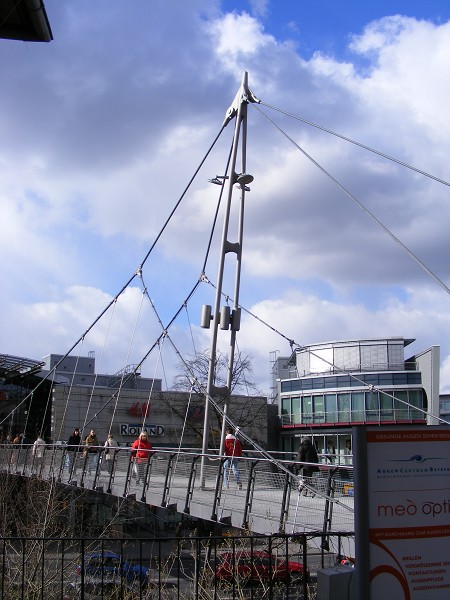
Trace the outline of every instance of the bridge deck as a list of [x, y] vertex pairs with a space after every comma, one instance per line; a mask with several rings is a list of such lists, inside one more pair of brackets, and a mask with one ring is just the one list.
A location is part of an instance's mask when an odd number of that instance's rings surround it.
[[[231, 474], [229, 488], [223, 484], [222, 461], [217, 455], [205, 457], [204, 478], [200, 481], [200, 454], [157, 449], [141, 475], [146, 481], [138, 483], [133, 475], [134, 468], [128, 448], [120, 448], [113, 461], [106, 461], [103, 454], [84, 456], [80, 453], [68, 452], [66, 448], [48, 446], [41, 460], [34, 457], [31, 448], [14, 448], [4, 445], [0, 450], [0, 468], [3, 472], [18, 473], [25, 476], [33, 475], [45, 479], [53, 478], [67, 484], [101, 491], [121, 497], [135, 495], [136, 499], [155, 506], [171, 507], [176, 511], [204, 519], [226, 522], [234, 527], [243, 528], [255, 533], [304, 533], [322, 531], [328, 533], [354, 531], [352, 468], [321, 465], [321, 472], [311, 479], [301, 494], [298, 489], [299, 478], [283, 470], [283, 464], [252, 458], [242, 458], [238, 464], [243, 485], [240, 490]], [[108, 462], [115, 462], [112, 474], [107, 471]]]

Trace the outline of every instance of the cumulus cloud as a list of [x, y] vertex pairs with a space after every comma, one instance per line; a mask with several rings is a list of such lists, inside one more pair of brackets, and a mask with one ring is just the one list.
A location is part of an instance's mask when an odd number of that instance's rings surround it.
[[[158, 242], [142, 271], [165, 324], [178, 309], [198, 279], [209, 245], [220, 188], [207, 180], [225, 172], [234, 123], [230, 123], [211, 152], [207, 153], [247, 69], [250, 87], [263, 104], [247, 107], [249, 124], [247, 169], [255, 178], [246, 197], [244, 257], [241, 301], [289, 338], [304, 344], [336, 339], [398, 335], [417, 337], [419, 348], [441, 344], [443, 388], [449, 388], [448, 295], [369, 215], [365, 207], [443, 282], [450, 282], [448, 256], [449, 187], [291, 117], [286, 112], [316, 123], [445, 180], [449, 146], [447, 100], [450, 90], [450, 26], [397, 15], [371, 22], [351, 40], [345, 60], [324, 51], [304, 58], [293, 40], [281, 41], [264, 29], [262, 17], [271, 11], [268, 2], [253, 2], [253, 14], [222, 11], [219, 2], [178, 3], [176, 12], [162, 1], [151, 6], [122, 7], [84, 1], [75, 6], [46, 1], [55, 39], [51, 44], [29, 46], [1, 39], [5, 65], [0, 106], [0, 199], [3, 209], [1, 251], [3, 352], [38, 357], [67, 348], [134, 272], [157, 238]], [[138, 286], [125, 295], [114, 337], [115, 354], [104, 351], [104, 370], [112, 371], [144, 354], [160, 330], [151, 313], [131, 358], [126, 341], [142, 296]], [[286, 341], [245, 317], [239, 344], [256, 357], [261, 387], [268, 387], [269, 353], [276, 349], [285, 354]], [[223, 212], [221, 207], [207, 265], [207, 276], [215, 283]], [[168, 224], [164, 225], [205, 154], [209, 156]], [[189, 350], [189, 324], [176, 322], [182, 348]], [[211, 302], [211, 290], [202, 290], [195, 298], [196, 315], [202, 302]], [[106, 331], [90, 340], [99, 353]], [[227, 291], [233, 293], [233, 267], [226, 280]], [[230, 240], [235, 241], [237, 222], [233, 214]], [[201, 346], [207, 337], [204, 331], [193, 333]], [[342, 187], [363, 204], [358, 206]], [[264, 113], [281, 128], [275, 129]]]

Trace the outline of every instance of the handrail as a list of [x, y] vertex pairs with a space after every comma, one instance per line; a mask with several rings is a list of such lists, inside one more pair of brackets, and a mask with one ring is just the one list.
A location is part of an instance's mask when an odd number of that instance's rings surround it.
[[[133, 457], [131, 447], [118, 447], [106, 456], [104, 446], [90, 447], [91, 452], [83, 452], [83, 445], [76, 450], [57, 444], [42, 445], [38, 456], [32, 444], [0, 444], [0, 473], [54, 481], [60, 484], [125, 497], [134, 497], [139, 501], [204, 519], [230, 523], [234, 526], [262, 533], [303, 529], [321, 530], [326, 519], [329, 531], [344, 523], [346, 529], [353, 528], [353, 466], [320, 462], [318, 472], [312, 477], [303, 477], [299, 470], [304, 466], [314, 464], [298, 462], [292, 453], [274, 453], [274, 458], [266, 451], [246, 451], [238, 463], [243, 489], [235, 483], [234, 477], [230, 472], [231, 480], [224, 481], [223, 464], [227, 457], [215, 451], [204, 454], [194, 449], [154, 448], [150, 460], [141, 462]], [[196, 487], [194, 468], [200, 458], [205, 459], [206, 485]], [[332, 522], [323, 516], [326, 511], [334, 516]], [[140, 469], [140, 477], [134, 477], [135, 469]], [[302, 490], [311, 492], [308, 497], [301, 494]], [[305, 511], [313, 510], [313, 517]], [[335, 485], [329, 486], [330, 477]]]

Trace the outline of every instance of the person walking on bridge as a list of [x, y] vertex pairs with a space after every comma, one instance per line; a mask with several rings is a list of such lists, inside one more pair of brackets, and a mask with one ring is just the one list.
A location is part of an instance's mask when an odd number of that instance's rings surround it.
[[113, 469], [116, 452], [115, 448], [118, 448], [119, 446], [118, 442], [114, 439], [113, 434], [109, 433], [107, 439], [105, 442], [104, 447], [105, 467], [108, 473], [111, 474]]
[[96, 471], [98, 462], [99, 454], [99, 441], [97, 437], [95, 429], [91, 429], [89, 435], [85, 438], [84, 442], [84, 446], [83, 455], [87, 462], [86, 466], [88, 475], [89, 473], [90, 475], [92, 470]]
[[34, 442], [32, 451], [34, 463], [34, 466], [39, 473], [43, 463], [44, 454], [46, 445], [45, 441], [40, 434], [39, 434]]
[[[319, 461], [317, 450], [309, 437], [306, 437], [301, 440], [301, 444], [297, 454], [297, 461], [301, 463], [310, 463], [308, 464], [301, 464], [302, 473], [303, 479], [299, 486], [300, 495], [305, 487], [305, 495], [308, 495], [308, 489], [312, 489], [312, 484], [313, 474], [319, 471], [318, 463]], [[315, 497], [315, 492], [311, 490], [312, 497]]]
[[229, 488], [229, 470], [231, 469], [236, 480], [239, 489], [242, 490], [242, 485], [238, 468], [238, 462], [240, 457], [242, 457], [242, 446], [240, 442], [233, 433], [232, 428], [227, 428], [224, 448], [224, 452], [227, 457], [224, 463], [224, 482], [226, 487]]
[[69, 437], [67, 444], [67, 466], [69, 473], [69, 477], [76, 475], [77, 467], [77, 460], [78, 454], [81, 450], [80, 446], [81, 444], [81, 439], [80, 432], [79, 428], [75, 428], [73, 432]]
[[136, 466], [136, 475], [137, 479], [136, 483], [139, 484], [141, 479], [144, 483], [145, 476], [145, 472], [148, 461], [153, 454], [152, 449], [152, 445], [148, 439], [147, 431], [142, 431], [137, 439], [132, 443], [131, 458]]

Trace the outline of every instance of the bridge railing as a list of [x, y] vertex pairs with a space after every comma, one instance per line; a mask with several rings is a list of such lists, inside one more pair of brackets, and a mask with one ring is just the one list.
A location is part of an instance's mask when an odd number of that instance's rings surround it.
[[[74, 450], [62, 445], [47, 445], [38, 452], [33, 445], [1, 445], [0, 450], [0, 470], [11, 474], [55, 480], [64, 484], [91, 489], [124, 497], [135, 496], [137, 500], [203, 518], [222, 522], [251, 531], [263, 533], [319, 531], [328, 532], [353, 530], [353, 468], [349, 465], [319, 464], [319, 471], [309, 478], [303, 478], [298, 470], [302, 465], [291, 460], [272, 459], [268, 453], [248, 453], [238, 461], [239, 482], [230, 471], [228, 481], [225, 475], [226, 457], [213, 453], [204, 455], [194, 449], [186, 450], [159, 447], [153, 451], [149, 460], [141, 461], [133, 456], [130, 447], [120, 447], [105, 454], [104, 447], [91, 448], [89, 452], [84, 452], [82, 447]], [[200, 481], [200, 467], [203, 461], [203, 481]]]

